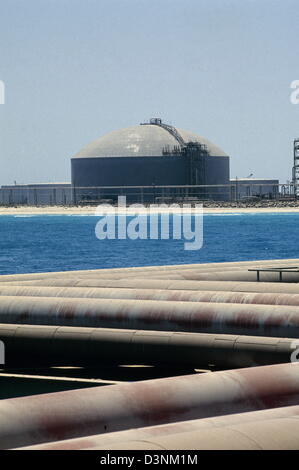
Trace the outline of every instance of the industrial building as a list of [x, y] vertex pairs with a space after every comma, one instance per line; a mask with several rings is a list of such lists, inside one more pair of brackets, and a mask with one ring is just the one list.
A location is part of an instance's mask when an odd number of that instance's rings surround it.
[[[161, 119], [155, 118], [146, 123], [110, 132], [85, 147], [72, 158], [72, 184], [74, 191], [74, 203], [79, 203], [85, 200], [97, 200], [107, 197], [114, 199], [121, 193], [126, 195], [130, 199], [157, 199], [153, 196], [163, 195], [159, 190], [159, 186], [214, 185], [229, 185], [229, 156], [218, 147], [199, 135], [163, 123]], [[229, 198], [229, 188], [219, 187], [201, 188], [199, 196], [203, 199], [221, 199], [225, 200]], [[173, 188], [164, 188], [163, 194], [164, 198], [171, 194]], [[182, 195], [186, 196], [187, 188], [181, 188]], [[120, 192], [119, 187], [129, 187]], [[189, 194], [195, 194], [191, 187]]]
[[279, 192], [279, 180], [275, 179], [261, 179], [249, 177], [245, 178], [237, 178], [231, 179], [231, 200], [240, 200], [255, 197], [271, 199], [277, 199]]
[[294, 163], [292, 171], [292, 180], [294, 187], [294, 194], [297, 199], [299, 195], [299, 138], [295, 138], [294, 141], [293, 153], [294, 157]]
[[[116, 202], [119, 195], [126, 195], [128, 202], [183, 202], [213, 200], [217, 201], [233, 201], [256, 197], [274, 199], [280, 196], [278, 179], [236, 178], [230, 180], [230, 157], [217, 146], [201, 136], [165, 123], [159, 118], [153, 118], [148, 122], [110, 132], [87, 145], [71, 158], [71, 183], [53, 183], [5, 185], [0, 188], [0, 205], [66, 205], [97, 204], [105, 201]], [[298, 155], [294, 149], [294, 174]], [[292, 177], [296, 189], [299, 185]], [[290, 195], [293, 190], [289, 188]]]
[[72, 204], [72, 191], [70, 183], [41, 183], [39, 184], [7, 185], [0, 187], [0, 204], [5, 205], [11, 205], [15, 204], [20, 205], [29, 205], [33, 206], [42, 205], [68, 205]]

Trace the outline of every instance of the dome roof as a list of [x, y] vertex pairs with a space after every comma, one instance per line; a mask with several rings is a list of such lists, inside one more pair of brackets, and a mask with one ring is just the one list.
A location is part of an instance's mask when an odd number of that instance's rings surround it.
[[[154, 124], [148, 124], [144, 125], [138, 125], [113, 131], [92, 142], [86, 146], [72, 158], [132, 157], [161, 156], [163, 147], [169, 146], [171, 149], [179, 144], [176, 138], [163, 127]], [[196, 141], [206, 145], [211, 156], [228, 156], [221, 149], [206, 139], [194, 133], [177, 128], [177, 130], [183, 138], [185, 142]]]

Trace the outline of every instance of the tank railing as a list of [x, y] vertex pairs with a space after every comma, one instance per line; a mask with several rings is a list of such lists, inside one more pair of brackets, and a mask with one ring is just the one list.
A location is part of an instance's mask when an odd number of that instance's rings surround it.
[[186, 143], [181, 135], [175, 127], [168, 124], [163, 123], [161, 119], [155, 118], [152, 119], [151, 118], [149, 123], [143, 123], [140, 125], [155, 125], [163, 128], [169, 132], [177, 141], [181, 147], [187, 146], [186, 145]]

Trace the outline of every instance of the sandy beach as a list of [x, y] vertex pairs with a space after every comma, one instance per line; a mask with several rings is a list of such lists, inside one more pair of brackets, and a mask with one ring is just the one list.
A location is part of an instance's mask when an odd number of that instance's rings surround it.
[[[96, 207], [92, 206], [78, 207], [47, 206], [33, 207], [25, 206], [19, 207], [0, 207], [0, 216], [18, 216], [41, 215], [96, 215]], [[279, 207], [272, 206], [270, 207], [207, 207], [202, 210], [204, 214], [216, 214], [255, 213], [299, 213], [299, 206]], [[178, 210], [173, 208], [167, 209], [159, 209], [159, 212], [167, 212], [174, 213]], [[179, 211], [181, 212], [188, 213], [196, 211], [194, 209], [190, 209], [185, 207]], [[129, 214], [136, 213], [136, 208], [127, 208], [125, 213]], [[146, 209], [140, 208], [137, 213], [143, 214], [147, 213]]]

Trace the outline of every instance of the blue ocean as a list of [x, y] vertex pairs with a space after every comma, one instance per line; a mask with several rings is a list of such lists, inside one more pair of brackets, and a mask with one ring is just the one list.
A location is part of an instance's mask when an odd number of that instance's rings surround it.
[[203, 219], [203, 245], [201, 249], [190, 251], [184, 250], [184, 240], [116, 239], [99, 240], [94, 233], [98, 218], [94, 216], [71, 215], [0, 216], [0, 274], [6, 274], [108, 268], [138, 266], [200, 263], [268, 259], [299, 258], [299, 236], [297, 230], [299, 226], [299, 213], [268, 214], [257, 213], [245, 214], [221, 214], [205, 215]]

